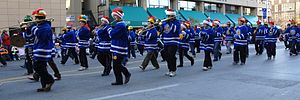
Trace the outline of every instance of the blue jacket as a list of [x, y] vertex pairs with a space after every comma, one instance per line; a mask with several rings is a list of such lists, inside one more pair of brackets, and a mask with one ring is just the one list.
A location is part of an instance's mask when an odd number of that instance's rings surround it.
[[34, 42], [34, 37], [35, 37], [32, 32], [32, 28], [36, 26], [34, 23], [33, 25], [29, 26], [25, 32], [23, 32], [23, 37], [24, 37], [26, 42], [25, 47], [26, 48], [33, 48]]
[[144, 45], [145, 43], [145, 37], [141, 34], [137, 36], [139, 37], [137, 38], [138, 40], [138, 45]]
[[223, 34], [225, 35], [225, 41], [233, 41], [233, 37], [235, 33], [236, 35], [236, 33], [233, 27], [225, 27]]
[[300, 28], [296, 26], [292, 26], [288, 28], [287, 29], [285, 32], [286, 33], [288, 33], [288, 41], [291, 42], [298, 42], [296, 41], [300, 38], [299, 33], [300, 35]]
[[[234, 42], [234, 46], [247, 46], [248, 44], [248, 39], [247, 41], [248, 37], [248, 32], [249, 32], [247, 27], [244, 25], [240, 25], [242, 26], [237, 26], [236, 30], [236, 34], [234, 36], [234, 40], [235, 38]], [[239, 35], [237, 34], [240, 33]]]
[[110, 50], [113, 54], [113, 56], [117, 56], [126, 57], [128, 56], [128, 33], [126, 27], [126, 25], [124, 21], [120, 21], [122, 22], [117, 22], [115, 26], [115, 27], [110, 30], [109, 29], [109, 33], [111, 38], [111, 48]]
[[66, 32], [67, 33], [63, 35], [63, 37], [66, 41], [66, 47], [68, 48], [72, 48], [76, 47], [77, 41], [75, 30], [69, 30]]
[[107, 25], [105, 25], [100, 29], [98, 30], [96, 35], [97, 37], [96, 36], [97, 40], [96, 47], [97, 47], [97, 51], [101, 53], [109, 53], [111, 48], [111, 39], [109, 35], [108, 31], [112, 29], [111, 26]]
[[180, 26], [181, 28], [181, 22], [179, 20], [176, 20], [172, 21], [166, 21], [162, 23], [163, 41], [165, 46], [172, 45], [178, 45], [179, 37], [180, 32], [181, 34]]
[[277, 42], [277, 38], [278, 38], [280, 34], [279, 30], [276, 26], [272, 26], [274, 27], [269, 29], [267, 34], [265, 34], [264, 42], [267, 43], [276, 43]]
[[90, 30], [86, 27], [81, 27], [78, 31], [78, 37], [79, 39], [78, 44], [79, 48], [88, 48], [89, 46], [90, 32]]
[[256, 32], [256, 38], [255, 36], [256, 40], [264, 40], [265, 36], [265, 34], [269, 33], [268, 32], [268, 28], [264, 26], [259, 26], [257, 31]]
[[158, 50], [158, 43], [157, 45], [158, 38], [157, 40], [158, 36], [157, 31], [154, 27], [153, 29], [147, 30], [145, 40], [145, 50], [147, 50], [147, 52], [153, 52]]
[[195, 36], [196, 34], [193, 28], [191, 28], [187, 30], [190, 32], [190, 38], [189, 43], [193, 44], [194, 42], [195, 44]]
[[200, 28], [196, 28], [194, 36], [195, 38], [195, 40], [200, 40], [200, 35], [201, 31]]
[[136, 45], [136, 35], [134, 31], [130, 31], [129, 34], [128, 39], [129, 37], [130, 45]]
[[53, 36], [51, 28], [51, 23], [49, 22], [44, 22], [32, 28], [32, 32], [35, 37], [35, 39], [33, 49], [33, 60], [48, 61], [52, 59], [52, 55], [54, 48], [54, 44], [52, 40], [52, 36]]
[[222, 41], [222, 37], [223, 31], [222, 27], [218, 27], [214, 28], [214, 42], [221, 42]]
[[214, 46], [214, 37], [215, 39], [214, 35], [215, 37], [214, 32], [214, 30], [210, 27], [208, 28], [204, 28], [202, 29], [200, 34], [201, 34], [202, 43], [200, 43], [200, 49], [204, 50], [205, 51], [212, 51]]
[[179, 39], [179, 48], [184, 48], [182, 49], [188, 50], [189, 48], [189, 43], [191, 36], [191, 34], [189, 30], [188, 29], [184, 31], [183, 30], [181, 34], [185, 35], [184, 36], [180, 41]]
[[66, 39], [62, 36], [66, 34], [67, 33], [62, 33], [64, 34], [60, 34], [58, 39], [61, 41], [61, 48], [64, 49], [66, 48]]

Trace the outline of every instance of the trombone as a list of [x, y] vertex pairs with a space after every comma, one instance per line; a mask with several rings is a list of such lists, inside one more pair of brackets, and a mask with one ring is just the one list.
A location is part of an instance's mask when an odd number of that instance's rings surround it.
[[53, 22], [54, 20], [54, 18], [48, 18], [48, 19], [34, 20], [35, 21], [22, 22], [20, 23], [21, 27], [23, 24], [28, 24], [40, 22], [44, 21], [48, 21]]
[[[176, 17], [171, 17], [158, 21], [155, 22], [151, 28], [143, 28], [143, 30], [142, 30], [138, 33], [143, 33], [147, 31], [148, 30], [150, 30], [159, 26], [161, 26], [161, 24], [160, 23], [171, 20], [172, 19], [177, 17], [175, 16]], [[156, 26], [155, 27], [155, 25], [156, 25]]]

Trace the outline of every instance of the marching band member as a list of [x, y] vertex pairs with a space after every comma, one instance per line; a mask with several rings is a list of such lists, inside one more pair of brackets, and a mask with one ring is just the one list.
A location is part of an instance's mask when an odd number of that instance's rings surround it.
[[96, 34], [98, 43], [97, 51], [98, 53], [97, 58], [100, 63], [104, 66], [104, 68], [103, 72], [101, 76], [108, 76], [110, 73], [112, 68], [111, 64], [112, 60], [112, 55], [110, 51], [111, 43], [111, 39], [108, 32], [111, 30], [111, 26], [109, 24], [109, 17], [105, 16], [104, 15], [101, 19], [101, 24], [99, 29], [97, 33]]
[[137, 46], [138, 50], [141, 56], [143, 56], [144, 50], [145, 39], [143, 35], [140, 33], [138, 33], [138, 35], [137, 40], [138, 38], [137, 43], [138, 41]]
[[79, 64], [78, 55], [77, 55], [75, 47], [76, 47], [77, 42], [76, 33], [75, 35], [75, 30], [73, 30], [71, 26], [67, 26], [67, 30], [65, 34], [63, 34], [63, 37], [66, 41], [66, 50], [67, 48], [66, 52], [67, 51], [65, 56], [62, 58], [63, 60], [62, 59], [61, 64], [65, 64], [68, 59], [70, 56], [74, 57], [75, 63], [75, 64]]
[[165, 12], [169, 20], [162, 22], [162, 31], [164, 47], [164, 56], [162, 57], [166, 57], [165, 60], [167, 61], [167, 65], [169, 70], [170, 71], [165, 74], [167, 76], [174, 77], [176, 74], [176, 54], [178, 46], [179, 35], [181, 31], [180, 30], [180, 25], [181, 25], [180, 21], [176, 19], [176, 13], [174, 10], [170, 9], [166, 10], [165, 11]]
[[257, 29], [255, 33], [255, 45], [256, 55], [261, 55], [263, 52], [264, 45], [263, 47], [264, 42], [263, 44], [264, 40], [263, 42], [266, 32], [267, 34], [267, 27], [266, 27], [262, 25], [261, 26], [261, 22], [259, 19], [257, 22], [258, 27], [257, 25]]
[[[32, 54], [33, 45], [34, 41], [34, 35], [32, 35], [31, 30], [34, 25], [35, 27], [35, 24], [28, 25], [28, 23], [23, 29], [23, 37], [24, 37], [26, 42], [25, 47], [25, 66], [27, 70], [27, 75], [32, 75], [34, 73], [33, 69]], [[26, 15], [23, 19], [24, 22], [32, 21], [33, 19], [30, 15]]]
[[[125, 22], [122, 20], [124, 15], [123, 10], [120, 8], [114, 8], [116, 9], [112, 10], [112, 14], [111, 14], [116, 21], [117, 22], [114, 28], [110, 30], [109, 29], [109, 33], [111, 38], [111, 48], [110, 50], [113, 54], [113, 70], [115, 75], [116, 81], [110, 85], [121, 85], [126, 84], [129, 82], [131, 75], [131, 74], [125, 66], [126, 66], [126, 64], [128, 53], [128, 35]], [[123, 78], [122, 74], [124, 74], [125, 78], [125, 81], [123, 82]]]
[[196, 57], [195, 46], [195, 38], [196, 34], [192, 26], [191, 27], [191, 23], [188, 21], [185, 23], [187, 28], [186, 31], [189, 31], [191, 35], [190, 36], [189, 44], [190, 46], [191, 52], [194, 58]]
[[213, 61], [217, 61], [221, 59], [222, 54], [221, 52], [221, 48], [222, 36], [223, 30], [221, 26], [220, 25], [220, 21], [216, 19], [213, 21], [214, 38], [214, 49], [213, 51], [214, 57]]
[[66, 35], [67, 29], [68, 28], [64, 27], [62, 28], [62, 32], [59, 36], [59, 38], [61, 45], [61, 55], [62, 57], [61, 62], [62, 62], [66, 55], [67, 50], [66, 45], [66, 40], [63, 36], [65, 33]]
[[231, 22], [230, 21], [225, 24], [228, 26], [225, 27], [224, 32], [224, 36], [225, 38], [227, 51], [226, 54], [231, 54], [232, 53], [232, 49], [231, 46], [233, 43], [233, 37], [235, 33], [234, 27], [231, 26]]
[[199, 26], [195, 26], [195, 43], [196, 53], [200, 53], [200, 40], [201, 42], [200, 37], [201, 36], [199, 36], [201, 31], [201, 27]]
[[42, 88], [37, 89], [38, 92], [44, 91], [46, 92], [51, 90], [51, 86], [53, 85], [54, 81], [53, 77], [48, 73], [47, 68], [47, 62], [51, 60], [52, 59], [52, 55], [51, 55], [53, 52], [54, 44], [52, 40], [52, 36], [51, 23], [47, 21], [40, 21], [46, 19], [46, 13], [43, 8], [38, 8], [31, 14], [34, 15], [36, 20], [38, 21], [36, 27], [32, 28], [33, 36], [34, 34], [35, 38], [33, 49], [33, 50], [34, 70], [38, 73], [41, 79], [41, 82]]
[[202, 69], [203, 71], [207, 71], [212, 68], [213, 65], [212, 64], [211, 53], [213, 52], [214, 42], [214, 31], [211, 27], [212, 23], [207, 20], [204, 20], [203, 23], [203, 27], [200, 34], [201, 38], [201, 40], [200, 47], [202, 51], [203, 49], [205, 54], [204, 59], [204, 61]]
[[[158, 32], [155, 27], [154, 25], [155, 21], [155, 17], [154, 16], [150, 16], [148, 19], [148, 26], [146, 27], [146, 31], [144, 35], [145, 35], [145, 49], [147, 52], [147, 54], [144, 59], [141, 65], [139, 66], [142, 70], [143, 71], [145, 70], [150, 60], [152, 64], [155, 69], [159, 69], [159, 65], [157, 61], [158, 51]], [[143, 34], [142, 32], [141, 34]]]
[[78, 44], [79, 48], [79, 58], [81, 66], [82, 67], [78, 70], [81, 71], [88, 69], [88, 63], [86, 54], [86, 50], [89, 46], [90, 32], [89, 28], [87, 26], [87, 16], [83, 15], [81, 15], [80, 17], [79, 15], [80, 29], [78, 31], [78, 36], [79, 40]]
[[236, 34], [234, 36], [234, 53], [233, 57], [234, 61], [233, 64], [235, 65], [239, 63], [241, 61], [240, 65], [244, 65], [246, 61], [247, 52], [248, 40], [247, 41], [248, 34], [248, 30], [246, 26], [243, 24], [246, 22], [245, 18], [242, 17], [238, 19], [238, 22], [239, 26], [237, 26], [236, 30]]
[[296, 23], [296, 21], [292, 19], [291, 21], [290, 19], [291, 26], [288, 28], [287, 29], [285, 32], [286, 33], [288, 33], [288, 37], [290, 52], [290, 56], [294, 55], [298, 55], [298, 53], [296, 49], [297, 39], [299, 38], [300, 32], [300, 28], [295, 25]]
[[191, 34], [187, 27], [189, 26], [187, 24], [189, 23], [184, 23], [184, 21], [181, 25], [181, 31], [182, 31], [179, 36], [180, 37], [179, 44], [179, 48], [178, 53], [179, 51], [179, 56], [180, 64], [176, 67], [183, 67], [183, 56], [187, 57], [191, 62], [191, 66], [195, 65], [194, 64], [194, 59], [190, 56], [188, 54], [189, 47], [189, 43], [191, 35]]
[[274, 27], [274, 22], [272, 21], [269, 22], [270, 26], [270, 30], [269, 28], [267, 35], [266, 33], [265, 36], [264, 40], [267, 53], [268, 59], [269, 60], [273, 57], [274, 60], [276, 53], [276, 46], [277, 38], [278, 38], [280, 34], [279, 30], [275, 25]]
[[133, 58], [136, 58], [135, 50], [136, 40], [136, 34], [133, 30], [133, 27], [132, 26], [128, 26], [129, 36], [128, 37], [130, 45], [129, 46], [128, 54], [129, 58], [128, 56], [129, 59], [131, 54]]

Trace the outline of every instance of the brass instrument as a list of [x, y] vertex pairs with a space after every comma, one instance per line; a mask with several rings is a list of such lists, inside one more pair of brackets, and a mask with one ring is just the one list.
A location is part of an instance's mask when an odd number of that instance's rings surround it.
[[[142, 29], [139, 33], [143, 33], [147, 31], [148, 30], [150, 30], [158, 26], [162, 26], [161, 25], [160, 23], [171, 20], [172, 19], [177, 17], [175, 16], [176, 17], [172, 17], [164, 19], [160, 21], [155, 22], [152, 26], [153, 27], [147, 28]], [[156, 25], [156, 26], [155, 27], [155, 25]]]
[[39, 22], [48, 21], [53, 22], [54, 20], [54, 18], [49, 18], [47, 19], [35, 20], [33, 21], [21, 22], [20, 25], [21, 26], [25, 24], [38, 23]]

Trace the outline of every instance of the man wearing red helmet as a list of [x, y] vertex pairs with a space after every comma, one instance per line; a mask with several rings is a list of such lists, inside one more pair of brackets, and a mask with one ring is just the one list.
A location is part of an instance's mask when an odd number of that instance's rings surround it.
[[37, 8], [32, 14], [34, 17], [35, 15], [35, 20], [37, 21], [37, 25], [36, 26], [32, 28], [32, 33], [35, 37], [33, 49], [33, 50], [34, 70], [37, 72], [41, 79], [41, 82], [42, 88], [37, 89], [38, 92], [44, 91], [46, 92], [51, 90], [51, 86], [53, 85], [54, 81], [53, 77], [48, 73], [47, 68], [47, 62], [51, 61], [53, 56], [52, 56], [54, 45], [53, 41], [52, 40], [52, 36], [51, 23], [47, 21], [43, 21], [45, 18], [46, 20], [46, 12], [41, 8]]
[[268, 58], [268, 60], [271, 60], [272, 56], [274, 60], [276, 53], [276, 46], [277, 38], [279, 37], [280, 33], [279, 29], [275, 26], [274, 27], [274, 22], [272, 21], [269, 22], [270, 25], [270, 29], [268, 29], [268, 33], [265, 34], [265, 36], [264, 40], [267, 54]]
[[263, 45], [264, 43], [263, 42], [265, 35], [267, 32], [267, 30], [268, 28], [262, 25], [261, 26], [261, 22], [259, 19], [257, 22], [258, 27], [257, 25], [257, 29], [254, 34], [255, 34], [255, 45], [256, 55], [261, 55], [263, 52], [263, 47], [264, 49]]
[[233, 64], [235, 65], [239, 63], [240, 61], [241, 63], [239, 64], [244, 65], [246, 61], [247, 52], [248, 42], [247, 37], [248, 39], [248, 28], [244, 25], [246, 21], [245, 18], [242, 17], [238, 19], [238, 24], [240, 25], [236, 27], [236, 34], [234, 36], [234, 53], [233, 57], [234, 61]]
[[297, 46], [297, 41], [299, 37], [300, 39], [300, 28], [296, 26], [296, 21], [294, 20], [290, 20], [291, 26], [285, 30], [287, 31], [283, 32], [288, 34], [288, 38], [290, 51], [290, 56], [294, 55], [298, 55]]

